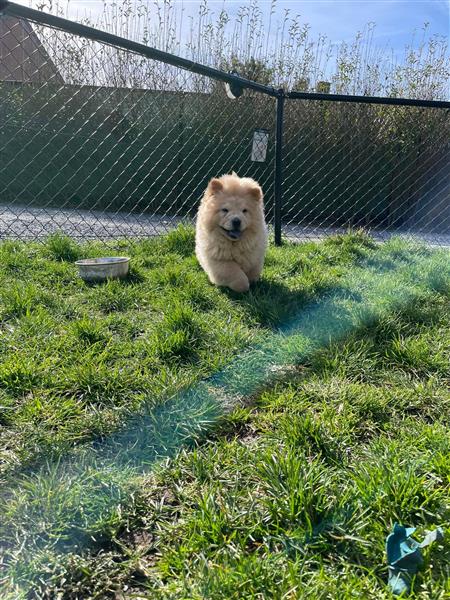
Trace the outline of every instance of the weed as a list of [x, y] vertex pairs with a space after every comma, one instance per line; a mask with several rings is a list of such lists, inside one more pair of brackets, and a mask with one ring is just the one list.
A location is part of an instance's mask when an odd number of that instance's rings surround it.
[[81, 252], [79, 246], [67, 235], [59, 233], [55, 233], [47, 238], [45, 245], [46, 250], [51, 258], [57, 261], [73, 262], [77, 260], [81, 257]]

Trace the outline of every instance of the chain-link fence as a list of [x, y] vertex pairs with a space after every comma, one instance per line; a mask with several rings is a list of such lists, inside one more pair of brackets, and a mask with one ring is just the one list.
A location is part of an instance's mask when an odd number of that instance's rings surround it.
[[337, 231], [348, 226], [370, 228], [376, 236], [382, 238], [394, 232], [415, 234], [434, 242], [450, 243], [450, 206], [449, 186], [450, 180], [450, 123], [448, 109], [428, 107], [361, 103], [315, 102], [296, 99], [287, 101], [285, 113], [284, 159], [285, 169], [283, 216], [286, 233], [296, 236], [303, 235], [315, 236]]
[[[238, 78], [41, 12], [8, 3], [0, 19], [0, 238], [39, 239], [59, 230], [80, 239], [138, 238], [162, 233], [181, 220], [194, 220], [198, 203], [209, 178], [234, 170], [239, 174], [256, 178], [265, 191], [267, 220], [274, 225], [277, 242], [283, 233], [293, 239], [315, 238], [350, 227], [363, 226], [380, 237], [396, 232], [413, 234], [441, 244], [450, 244], [449, 161], [449, 103], [367, 99], [350, 102], [351, 98], [314, 94], [288, 93]], [[225, 92], [225, 82], [231, 84], [236, 97], [232, 99]]]

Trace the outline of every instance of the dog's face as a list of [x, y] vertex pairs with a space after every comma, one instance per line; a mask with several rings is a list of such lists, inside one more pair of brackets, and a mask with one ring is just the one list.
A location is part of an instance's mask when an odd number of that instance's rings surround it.
[[261, 223], [263, 212], [262, 200], [263, 196], [261, 188], [255, 180], [248, 178], [239, 178], [234, 172], [233, 175], [226, 175], [220, 178], [215, 178], [210, 181], [204, 197], [204, 206], [207, 218], [208, 230], [217, 229], [224, 236], [232, 242], [238, 241], [249, 230], [254, 226]]

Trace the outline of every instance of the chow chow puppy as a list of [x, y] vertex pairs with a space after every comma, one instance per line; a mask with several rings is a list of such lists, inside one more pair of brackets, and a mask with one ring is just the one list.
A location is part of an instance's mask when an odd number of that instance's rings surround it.
[[262, 271], [267, 244], [267, 229], [264, 217], [262, 189], [256, 181], [248, 177], [240, 178], [234, 173], [211, 179], [205, 192], [198, 211], [196, 227], [196, 255], [200, 264], [207, 274], [211, 282], [219, 286], [225, 286], [237, 292], [248, 291], [250, 283], [257, 281]]

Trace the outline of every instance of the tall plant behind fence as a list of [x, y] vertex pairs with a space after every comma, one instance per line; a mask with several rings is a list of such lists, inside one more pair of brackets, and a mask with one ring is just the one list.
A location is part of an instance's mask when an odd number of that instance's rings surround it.
[[[39, 238], [60, 229], [75, 237], [104, 239], [153, 235], [165, 231], [180, 219], [193, 219], [208, 178], [232, 171], [258, 179], [264, 188], [268, 220], [281, 232], [298, 239], [339, 230], [349, 226], [363, 226], [379, 232], [408, 232], [444, 241], [450, 227], [449, 176], [450, 103], [387, 100], [291, 93], [254, 83], [60, 19], [9, 3], [0, 21], [1, 68], [0, 73], [0, 237]], [[242, 94], [231, 100], [224, 91], [225, 82], [242, 85]], [[264, 149], [258, 160], [254, 160], [255, 138], [262, 128]], [[276, 145], [277, 115], [279, 140]]]

